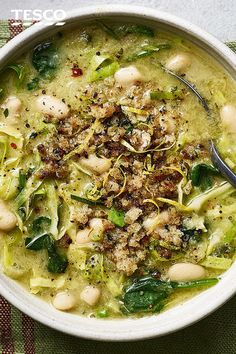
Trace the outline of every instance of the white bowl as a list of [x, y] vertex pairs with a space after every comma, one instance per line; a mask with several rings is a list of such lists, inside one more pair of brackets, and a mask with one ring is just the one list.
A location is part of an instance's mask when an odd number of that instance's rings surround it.
[[[86, 318], [71, 314], [57, 311], [49, 304], [30, 294], [17, 283], [4, 275], [0, 275], [0, 294], [15, 306], [28, 315], [48, 326], [69, 334], [81, 337], [99, 340], [116, 341], [138, 340], [167, 334], [187, 326], [206, 316], [227, 301], [236, 291], [236, 262], [223, 276], [218, 284], [187, 301], [158, 315], [136, 319], [101, 320], [92, 318]], [[236, 78], [236, 55], [225, 45], [209, 34], [192, 24], [169, 14], [155, 10], [141, 7], [117, 5], [106, 5], [108, 6], [90, 7], [76, 10], [68, 14], [64, 28], [72, 26], [88, 20], [99, 18], [111, 18], [115, 21], [130, 20], [148, 24], [157, 27], [173, 31], [187, 38], [208, 52], [217, 60]], [[32, 26], [5, 45], [0, 51], [0, 68], [8, 62], [18, 56], [29, 47], [42, 40], [49, 37], [53, 32], [57, 32], [60, 28], [54, 24], [42, 23]]]

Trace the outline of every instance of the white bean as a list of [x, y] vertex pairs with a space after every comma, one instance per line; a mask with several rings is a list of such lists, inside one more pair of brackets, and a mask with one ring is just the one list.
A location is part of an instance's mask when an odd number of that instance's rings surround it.
[[87, 157], [89, 158], [81, 158], [79, 161], [81, 165], [93, 172], [99, 175], [102, 174], [110, 169], [111, 165], [111, 161], [109, 159], [102, 157], [101, 158], [96, 156], [95, 154], [91, 154]]
[[128, 67], [122, 68], [115, 73], [114, 77], [117, 84], [122, 87], [126, 87], [134, 84], [138, 81], [142, 81], [143, 79], [142, 75], [141, 74], [138, 69], [134, 66], [130, 66]]
[[202, 266], [190, 263], [177, 263], [170, 267], [168, 271], [168, 276], [171, 281], [187, 281], [199, 279], [203, 278], [205, 275], [205, 270]]
[[61, 292], [57, 293], [52, 302], [53, 306], [57, 309], [63, 311], [71, 310], [76, 304], [76, 300], [74, 295], [68, 292], [64, 291], [65, 292]]
[[222, 107], [220, 111], [220, 115], [222, 123], [227, 129], [229, 132], [236, 133], [236, 106], [228, 104]]
[[17, 224], [17, 219], [14, 213], [9, 210], [6, 204], [2, 201], [0, 201], [0, 230], [5, 231], [9, 231], [15, 228]]
[[92, 238], [96, 236], [101, 236], [99, 235], [103, 234], [104, 230], [104, 226], [103, 221], [101, 218], [92, 218], [89, 222], [89, 226], [90, 226], [92, 230], [90, 236]]
[[67, 105], [59, 99], [55, 97], [48, 95], [40, 95], [36, 100], [36, 107], [41, 113], [52, 116], [56, 118], [64, 118], [68, 115], [69, 111], [69, 109]]
[[157, 215], [151, 216], [144, 220], [143, 225], [143, 226], [148, 233], [150, 233], [154, 231], [159, 225], [164, 225], [162, 224], [168, 223], [170, 216], [168, 212], [169, 211], [164, 211]]
[[80, 230], [78, 231], [76, 237], [76, 243], [81, 244], [83, 244], [91, 242], [91, 239], [90, 234], [92, 230], [90, 229], [92, 228], [86, 228], [82, 230]]
[[172, 71], [177, 72], [183, 72], [190, 66], [191, 62], [190, 56], [188, 54], [184, 53], [179, 53], [169, 58], [165, 65], [166, 68]]
[[100, 289], [94, 286], [86, 286], [82, 291], [80, 294], [80, 296], [81, 300], [85, 301], [88, 305], [93, 306], [97, 303], [99, 299], [101, 294]]
[[5, 110], [7, 109], [8, 110], [8, 114], [7, 118], [8, 122], [14, 124], [18, 123], [19, 114], [22, 106], [21, 100], [18, 97], [14, 96], [9, 96], [0, 107]]

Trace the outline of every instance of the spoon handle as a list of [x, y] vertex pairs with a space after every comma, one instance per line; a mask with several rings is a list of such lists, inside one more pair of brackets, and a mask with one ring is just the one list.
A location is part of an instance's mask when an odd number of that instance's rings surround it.
[[228, 181], [228, 182], [236, 188], [236, 175], [230, 168], [222, 158], [221, 158], [217, 149], [213, 142], [214, 141], [210, 141], [210, 149], [211, 157], [212, 161], [215, 166]]
[[[211, 159], [212, 161], [215, 166], [226, 179], [230, 184], [236, 188], [236, 175], [230, 168], [226, 163], [220, 156], [218, 151], [213, 141], [211, 139], [210, 142], [210, 149]], [[170, 70], [162, 66], [163, 70], [177, 79], [186, 85], [197, 97], [201, 103], [206, 112], [207, 112], [208, 116], [210, 116], [211, 112], [209, 107], [206, 101], [196, 89], [193, 84], [192, 84], [181, 76], [180, 76], [176, 74]]]

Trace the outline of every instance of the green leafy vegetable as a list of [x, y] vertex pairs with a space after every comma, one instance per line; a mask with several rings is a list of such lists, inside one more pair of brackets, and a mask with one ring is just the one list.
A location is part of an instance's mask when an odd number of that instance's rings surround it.
[[7, 107], [3, 112], [3, 113], [6, 119], [8, 117], [9, 113], [9, 111]]
[[35, 90], [39, 88], [39, 83], [40, 81], [38, 77], [33, 78], [28, 84], [27, 82], [27, 89], [30, 91]]
[[102, 254], [95, 253], [89, 258], [86, 261], [84, 272], [83, 274], [86, 279], [98, 281], [98, 280], [101, 281], [105, 280], [107, 276], [108, 275], [104, 274], [104, 258]]
[[54, 250], [49, 252], [48, 269], [49, 272], [54, 273], [64, 273], [67, 267], [68, 263], [67, 259], [66, 257], [59, 254]]
[[105, 78], [113, 75], [119, 68], [119, 62], [115, 61], [108, 56], [100, 55], [94, 55], [91, 61], [88, 77], [89, 82], [93, 82], [101, 79], [105, 79]]
[[115, 31], [119, 37], [122, 37], [128, 34], [133, 33], [143, 35], [150, 37], [154, 37], [154, 30], [151, 28], [147, 26], [138, 24], [131, 24], [129, 25], [124, 25], [116, 27]]
[[128, 287], [126, 289], [123, 298], [124, 306], [125, 310], [132, 313], [139, 312], [159, 312], [163, 308], [168, 297], [175, 289], [182, 288], [192, 288], [204, 286], [210, 286], [215, 285], [219, 280], [215, 278], [209, 279], [202, 279], [193, 281], [185, 282], [168, 282], [156, 279], [149, 275], [139, 279]]
[[47, 249], [47, 250], [51, 248], [53, 245], [53, 241], [50, 235], [48, 234], [41, 234], [33, 238], [26, 238], [25, 245], [27, 249], [38, 251], [38, 250]]
[[27, 249], [36, 251], [43, 250], [47, 250], [48, 254], [48, 271], [54, 273], [63, 273], [66, 269], [68, 262], [66, 258], [58, 253], [55, 246], [55, 243], [52, 236], [48, 231], [51, 225], [51, 219], [45, 216], [41, 216], [35, 219], [34, 218], [31, 229], [32, 231], [33, 237], [28, 237], [25, 241], [25, 245]]
[[218, 279], [216, 278], [210, 278], [206, 279], [203, 279], [191, 281], [185, 282], [171, 282], [173, 289], [182, 288], [182, 289], [184, 288], [188, 289], [193, 288], [205, 286], [212, 286], [218, 283]]
[[188, 202], [190, 203], [187, 204], [187, 208], [194, 211], [199, 212], [199, 211], [208, 201], [221, 196], [227, 196], [233, 193], [235, 190], [232, 186], [232, 185], [227, 182], [224, 182], [218, 186], [216, 186], [205, 192], [198, 195]]
[[91, 200], [75, 195], [71, 194], [71, 199], [84, 203], [90, 205], [94, 206], [97, 205], [103, 205], [105, 204], [101, 201], [97, 200]]
[[201, 163], [194, 166], [191, 171], [191, 179], [194, 186], [196, 186], [201, 187], [201, 188], [203, 191], [212, 187], [213, 182], [212, 179], [212, 175], [217, 175], [220, 173], [219, 172], [214, 166], [203, 163]]
[[112, 208], [108, 210], [108, 220], [109, 220], [117, 226], [122, 227], [125, 225], [124, 216], [125, 218], [125, 212], [121, 210], [118, 210], [113, 207]]
[[101, 21], [98, 21], [98, 22], [103, 30], [112, 37], [118, 39], [118, 37], [114, 29]]
[[123, 300], [124, 300], [124, 305], [126, 310], [131, 313], [142, 312], [160, 312], [163, 307], [164, 307], [166, 298], [168, 297], [168, 292], [166, 291], [154, 292], [145, 291], [142, 291], [138, 292], [126, 293]]
[[33, 220], [32, 227], [33, 234], [35, 235], [39, 233], [45, 233], [49, 228], [51, 223], [51, 219], [45, 216], [41, 216]]
[[33, 238], [26, 238], [25, 243], [26, 248], [32, 250], [37, 251], [42, 250], [44, 249], [48, 251], [48, 265], [47, 267], [49, 272], [56, 273], [61, 273], [65, 272], [66, 269], [68, 264], [67, 258], [59, 254], [58, 253], [55, 247], [54, 242], [50, 234], [42, 234], [44, 235], [39, 235]]
[[114, 75], [115, 72], [119, 69], [119, 65], [118, 62], [115, 61], [107, 65], [92, 73], [90, 77], [90, 81], [93, 82], [102, 79], [104, 79], [110, 76]]
[[18, 81], [17, 82], [17, 86], [19, 89], [19, 87], [22, 83], [25, 77], [25, 67], [23, 65], [19, 64], [11, 64], [13, 65], [9, 65], [4, 69], [12, 69], [16, 73]]
[[197, 242], [201, 241], [202, 235], [202, 230], [196, 229], [197, 228], [191, 229], [182, 228], [181, 230], [183, 234], [182, 240], [185, 242], [193, 241], [191, 242]]
[[154, 53], [158, 52], [162, 49], [170, 49], [171, 47], [171, 45], [167, 43], [163, 43], [165, 44], [149, 45], [144, 45], [141, 50], [133, 54], [127, 58], [127, 61], [131, 62], [139, 59], [145, 57], [152, 55]]
[[46, 43], [42, 43], [35, 47], [32, 58], [32, 63], [34, 67], [38, 72], [41, 76], [47, 79], [51, 79], [53, 74], [59, 63], [59, 58], [58, 53], [52, 42], [44, 42]]
[[209, 256], [200, 264], [202, 265], [209, 268], [218, 269], [226, 270], [230, 267], [232, 263], [232, 259], [227, 258], [223, 257], [219, 257]]
[[25, 188], [26, 184], [26, 175], [23, 170], [20, 170], [19, 173], [19, 191], [21, 191]]
[[143, 35], [150, 37], [154, 37], [154, 33], [153, 29], [149, 27], [144, 25], [134, 24], [127, 24], [119, 26], [109, 26], [106, 24], [100, 21], [98, 21], [98, 22], [104, 31], [114, 38], [118, 39], [132, 33], [136, 34]]
[[164, 99], [165, 100], [172, 100], [178, 98], [182, 98], [183, 96], [183, 92], [176, 87], [171, 87], [171, 88], [165, 91], [157, 90], [159, 91], [154, 91], [150, 92], [150, 98], [153, 100], [157, 99], [160, 100]]

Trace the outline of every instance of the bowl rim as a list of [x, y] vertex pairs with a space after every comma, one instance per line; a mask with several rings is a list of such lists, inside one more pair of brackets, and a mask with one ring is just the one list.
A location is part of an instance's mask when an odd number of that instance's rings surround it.
[[[139, 340], [161, 336], [181, 329], [200, 320], [215, 310], [236, 293], [236, 283], [234, 284], [234, 279], [236, 271], [236, 262], [227, 272], [223, 274], [220, 282], [212, 288], [205, 291], [191, 299], [164, 312], [157, 316], [144, 317], [140, 319], [102, 320], [85, 318], [78, 316], [59, 312], [51, 308], [50, 305], [27, 292], [19, 285], [14, 281], [4, 275], [0, 274], [0, 294], [16, 307], [34, 319], [48, 326], [68, 334], [89, 339], [112, 341], [124, 341]], [[187, 21], [168, 13], [151, 8], [138, 6], [126, 5], [102, 5], [98, 6], [90, 6], [68, 12], [65, 21], [70, 22], [80, 19], [94, 19], [98, 17], [115, 16], [138, 18], [142, 20], [152, 21], [175, 27], [202, 43], [226, 63], [229, 69], [234, 74], [236, 70], [236, 56], [228, 47], [213, 36], [197, 26], [192, 24]], [[55, 23], [50, 23], [43, 21], [25, 30], [6, 44], [0, 51], [0, 67], [13, 56], [15, 52], [19, 50], [34, 39], [52, 31], [55, 27]], [[171, 318], [164, 325], [160, 322], [168, 316]]]

